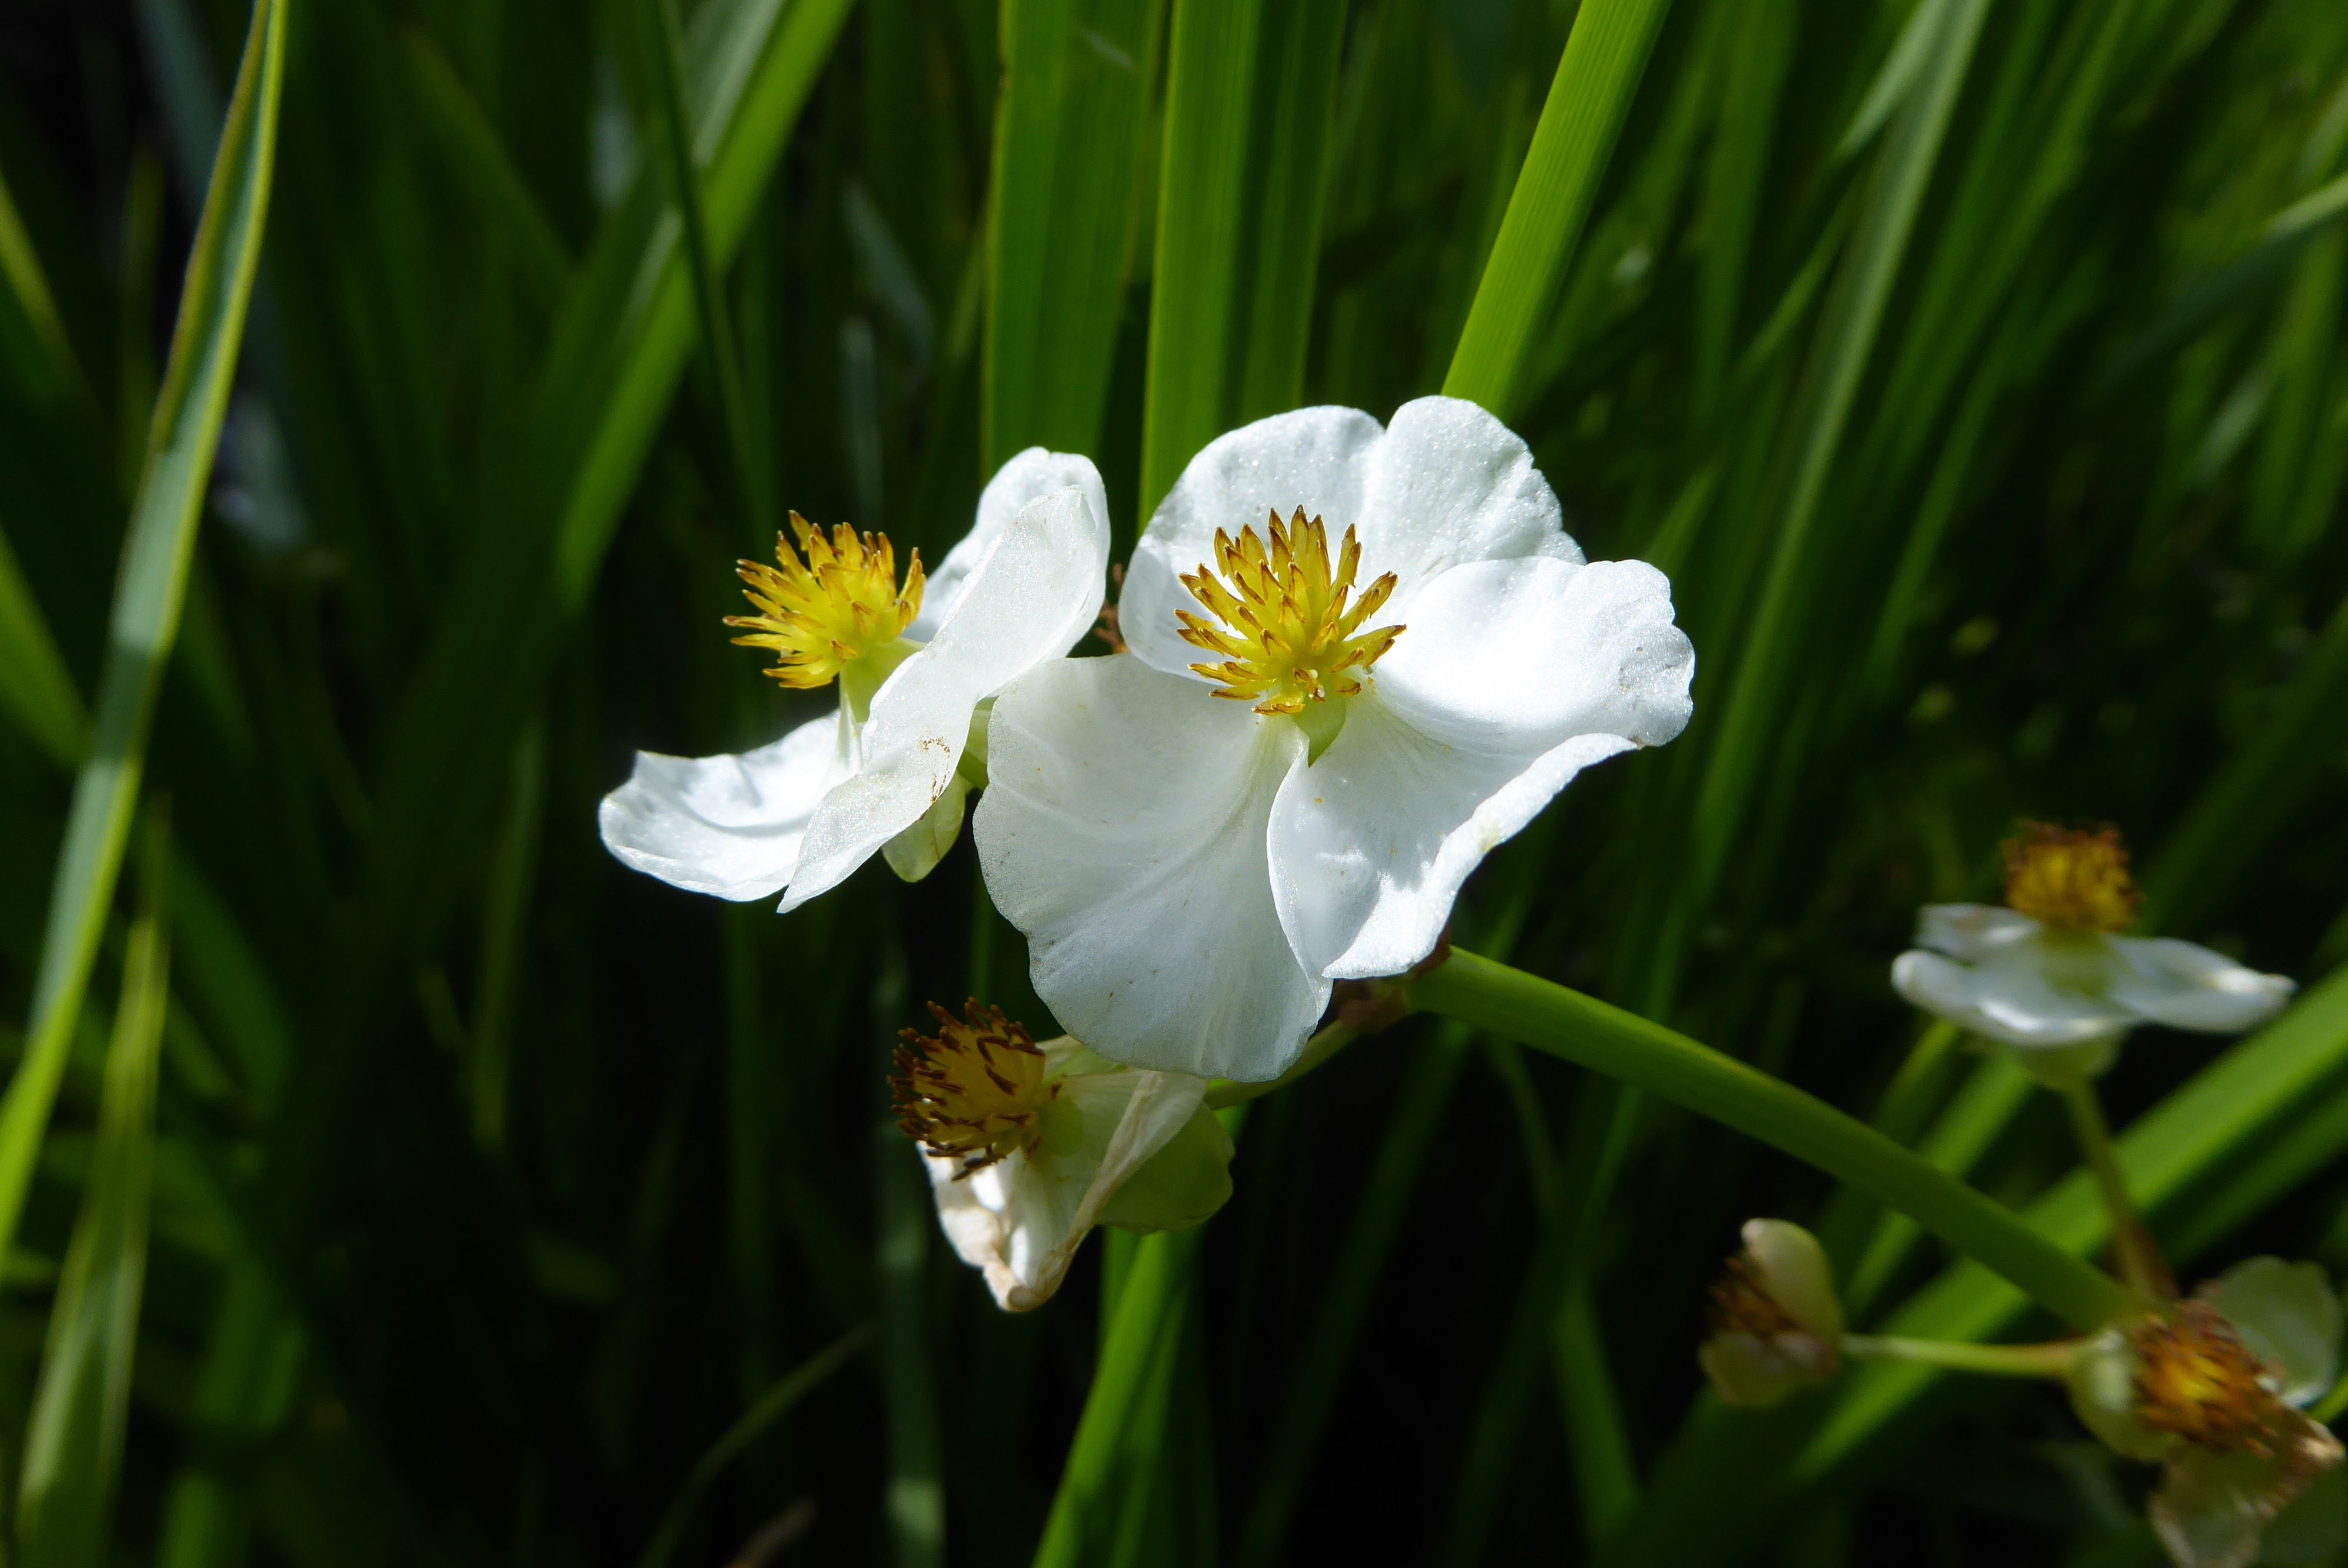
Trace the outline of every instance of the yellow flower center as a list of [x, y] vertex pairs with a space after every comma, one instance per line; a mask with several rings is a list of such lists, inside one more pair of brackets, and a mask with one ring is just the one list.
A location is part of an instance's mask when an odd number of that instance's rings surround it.
[[910, 1029], [902, 1030], [891, 1084], [899, 1128], [936, 1157], [960, 1161], [956, 1181], [999, 1161], [1016, 1149], [1033, 1154], [1044, 1137], [1043, 1114], [1059, 1094], [1058, 1083], [1045, 1081], [1046, 1060], [1025, 1029], [973, 999], [966, 1002], [964, 1021], [933, 1002], [929, 1008], [941, 1025], [939, 1036], [929, 1039]]
[[1354, 529], [1346, 528], [1334, 572], [1322, 518], [1308, 520], [1301, 506], [1285, 528], [1277, 511], [1269, 514], [1269, 544], [1250, 527], [1235, 540], [1220, 528], [1214, 539], [1218, 568], [1206, 564], [1179, 579], [1212, 617], [1178, 610], [1183, 641], [1220, 658], [1221, 662], [1194, 664], [1189, 668], [1219, 684], [1218, 697], [1251, 702], [1259, 713], [1303, 715], [1308, 704], [1360, 694], [1364, 675], [1406, 628], [1396, 624], [1357, 635], [1357, 629], [1389, 599], [1397, 580], [1393, 573], [1383, 574], [1355, 599], [1351, 598], [1361, 555]]
[[2207, 1302], [2188, 1299], [2165, 1313], [2147, 1317], [2128, 1331], [2137, 1361], [2134, 1387], [2134, 1414], [2142, 1424], [2208, 1448], [2268, 1453], [2283, 1407], [2262, 1380], [2263, 1366], [2243, 1344], [2230, 1324]]
[[849, 665], [894, 644], [919, 612], [925, 585], [918, 550], [912, 551], [901, 591], [897, 585], [892, 548], [885, 535], [858, 534], [845, 523], [836, 526], [829, 538], [794, 511], [788, 518], [798, 543], [798, 554], [778, 534], [775, 567], [743, 559], [737, 563], [746, 595], [758, 614], [726, 618], [725, 624], [752, 632], [732, 640], [738, 645], [772, 649], [779, 661], [766, 672], [787, 687], [818, 689], [839, 676]]
[[2023, 837], [2005, 845], [2006, 900], [2010, 907], [2060, 932], [2109, 933], [2132, 925], [2141, 896], [2129, 875], [2127, 852], [2116, 829], [2069, 830], [2045, 824], [2027, 823]]

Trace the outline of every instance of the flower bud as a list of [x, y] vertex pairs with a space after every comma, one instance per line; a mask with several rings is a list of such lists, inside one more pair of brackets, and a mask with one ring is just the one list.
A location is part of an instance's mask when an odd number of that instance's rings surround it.
[[1827, 1255], [1814, 1236], [1800, 1227], [1783, 1221], [1755, 1219], [1743, 1227], [1744, 1251], [1729, 1262], [1726, 1276], [1716, 1287], [1714, 1332], [1700, 1349], [1699, 1358], [1721, 1399], [1732, 1405], [1756, 1407], [1772, 1405], [1803, 1386], [1831, 1381], [1840, 1371], [1844, 1317]]

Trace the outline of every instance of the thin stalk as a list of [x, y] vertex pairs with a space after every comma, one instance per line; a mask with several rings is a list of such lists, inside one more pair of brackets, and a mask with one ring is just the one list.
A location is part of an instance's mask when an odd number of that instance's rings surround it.
[[1896, 1337], [1845, 1335], [1839, 1345], [1844, 1355], [1854, 1359], [1908, 1363], [1989, 1375], [2059, 1379], [2067, 1376], [2077, 1347], [2073, 1341], [2016, 1346], [1978, 1344]]
[[1870, 1193], [2006, 1279], [2076, 1328], [2092, 1329], [2143, 1310], [2141, 1294], [2059, 1248], [2009, 1211], [1870, 1128], [1807, 1093], [1684, 1036], [1596, 999], [1455, 948], [1448, 962], [1412, 982], [1414, 1004], [1601, 1071], [1735, 1128]]
[[2164, 1299], [2176, 1296], [2175, 1281], [2149, 1230], [2129, 1195], [2113, 1146], [2110, 1132], [2091, 1081], [2081, 1081], [2060, 1091], [2085, 1163], [2111, 1220], [2112, 1250], [2123, 1277], [2140, 1290]]

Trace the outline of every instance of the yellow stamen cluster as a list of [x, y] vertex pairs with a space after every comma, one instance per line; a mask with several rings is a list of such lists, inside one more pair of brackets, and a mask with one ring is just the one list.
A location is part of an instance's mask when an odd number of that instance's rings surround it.
[[759, 614], [726, 618], [726, 624], [752, 631], [733, 641], [739, 645], [773, 649], [780, 657], [767, 673], [789, 688], [819, 688], [833, 681], [849, 662], [895, 641], [918, 615], [925, 585], [918, 550], [912, 551], [901, 591], [898, 589], [892, 548], [885, 535], [858, 534], [845, 523], [836, 526], [829, 538], [794, 511], [788, 520], [798, 538], [798, 554], [778, 534], [775, 567], [743, 559], [737, 564], [747, 597]]
[[2057, 931], [2103, 933], [2120, 931], [2133, 923], [2141, 897], [2129, 873], [2127, 855], [2116, 829], [2071, 830], [2042, 823], [2025, 823], [2024, 836], [2005, 845], [2006, 901], [2010, 907]]
[[957, 1181], [1020, 1150], [1033, 1154], [1041, 1138], [1041, 1113], [1058, 1095], [1058, 1084], [1045, 1081], [1045, 1059], [1026, 1030], [995, 1009], [971, 999], [962, 1020], [934, 1002], [929, 1008], [941, 1025], [939, 1036], [929, 1039], [908, 1028], [893, 1061], [898, 1073], [890, 1080], [899, 1128], [934, 1156], [960, 1161]]
[[1258, 713], [1302, 714], [1307, 702], [1355, 695], [1364, 689], [1361, 677], [1405, 630], [1392, 625], [1356, 636], [1357, 629], [1387, 600], [1397, 582], [1394, 573], [1385, 574], [1351, 600], [1361, 553], [1354, 528], [1346, 528], [1333, 573], [1323, 519], [1308, 520], [1301, 506], [1285, 528], [1276, 509], [1269, 515], [1269, 545], [1250, 527], [1235, 540], [1220, 528], [1214, 539], [1218, 568], [1206, 564], [1179, 579], [1214, 619], [1178, 610], [1182, 640], [1221, 659], [1222, 662], [1193, 664], [1191, 670], [1221, 684], [1215, 696], [1253, 702]]
[[2231, 1325], [2209, 1303], [2189, 1299], [2163, 1313], [2147, 1317], [2128, 1332], [2137, 1360], [2134, 1386], [2134, 1414], [2143, 1425], [2214, 1450], [2270, 1453], [2285, 1408], [2262, 1380], [2263, 1365], [2244, 1345]]

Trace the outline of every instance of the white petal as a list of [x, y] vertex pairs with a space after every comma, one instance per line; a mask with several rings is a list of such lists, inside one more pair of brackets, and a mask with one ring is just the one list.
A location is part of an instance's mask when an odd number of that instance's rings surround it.
[[1584, 557], [1562, 529], [1560, 504], [1524, 442], [1490, 413], [1470, 401], [1438, 396], [1417, 399], [1398, 408], [1383, 438], [1370, 454], [1360, 525], [1365, 579], [1393, 570], [1401, 581], [1375, 623], [1407, 620], [1413, 597], [1448, 568], [1468, 563], [1538, 557], [1579, 564]]
[[1694, 651], [1673, 622], [1667, 580], [1643, 562], [1584, 565], [1539, 559], [1475, 563], [1449, 570], [1418, 600], [1408, 628], [1375, 670], [1372, 692], [1349, 702], [1344, 728], [1323, 754], [1283, 789], [1271, 822], [1272, 853], [1285, 927], [1307, 965], [1334, 979], [1397, 974], [1433, 950], [1462, 883], [1489, 851], [1521, 829], [1582, 768], [1638, 745], [1666, 743], [1686, 725]]
[[1028, 503], [1045, 495], [1072, 487], [1083, 490], [1105, 530], [1109, 515], [1104, 487], [1094, 464], [1082, 456], [1055, 453], [1035, 446], [1017, 454], [1004, 463], [981, 493], [972, 529], [927, 576], [922, 608], [906, 635], [919, 642], [932, 640], [959, 603], [975, 570], [1008, 524]]
[[2129, 1027], [2138, 1020], [2133, 1013], [2106, 998], [2051, 984], [2025, 948], [2005, 953], [1981, 966], [1969, 966], [1916, 948], [1901, 954], [1893, 966], [1893, 985], [1907, 1001], [1983, 1036], [2024, 1048], [2073, 1046]]
[[761, 898], [780, 890], [794, 876], [809, 821], [826, 794], [850, 774], [845, 715], [836, 714], [798, 726], [778, 742], [746, 753], [691, 760], [640, 752], [630, 781], [603, 799], [598, 819], [606, 846], [623, 863], [679, 887], [739, 901]]
[[2253, 971], [2207, 948], [2177, 939], [2112, 938], [2123, 961], [2109, 988], [2114, 999], [2145, 1020], [2185, 1030], [2223, 1033], [2240, 1032], [2260, 1025], [2281, 1009], [2296, 989], [2289, 978]]
[[1077, 1248], [1109, 1200], [1137, 1169], [1167, 1144], [1202, 1102], [1207, 1081], [1183, 1074], [1121, 1071], [1062, 1079], [1062, 1099], [1083, 1116], [1077, 1146], [1060, 1153], [1040, 1149], [1033, 1158], [1020, 1152], [957, 1181], [955, 1161], [925, 1157], [942, 1227], [963, 1260], [982, 1269], [999, 1305], [1010, 1312], [1032, 1310], [1055, 1294]]
[[1916, 945], [1966, 962], [1979, 962], [1998, 951], [2025, 942], [2044, 930], [2038, 920], [2001, 906], [1955, 904], [1926, 906], [1920, 909]]
[[1028, 937], [1035, 988], [1064, 1025], [1103, 1056], [1143, 1067], [1251, 1081], [1273, 1078], [1293, 1060], [1327, 1002], [1329, 984], [1304, 972], [1281, 929], [1266, 854], [1266, 819], [1282, 780], [1302, 765], [1305, 741], [1296, 725], [1213, 697], [1202, 684], [1159, 673], [1133, 658], [1054, 661], [1019, 679], [997, 699], [990, 726], [990, 784], [975, 814], [974, 835], [990, 892], [999, 910]]
[[1287, 518], [1298, 506], [1323, 518], [1333, 542], [1359, 519], [1368, 453], [1384, 434], [1375, 418], [1356, 410], [1324, 405], [1273, 415], [1219, 436], [1197, 454], [1160, 504], [1134, 551], [1120, 598], [1120, 630], [1133, 652], [1159, 670], [1179, 675], [1205, 656], [1178, 638], [1175, 611], [1198, 606], [1176, 578], [1210, 562], [1216, 529], [1263, 528], [1272, 509]]
[[[861, 733], [862, 762], [855, 776], [826, 796], [808, 826], [797, 876], [782, 906], [786, 911], [839, 884], [880, 847], [942, 805], [953, 792], [975, 706], [1021, 672], [1066, 652], [1094, 621], [1099, 606], [1108, 545], [1107, 523], [1078, 487], [1032, 499], [999, 534], [955, 610], [931, 641], [897, 668], [875, 697]], [[958, 811], [952, 825], [939, 825], [946, 845], [960, 824]]]

